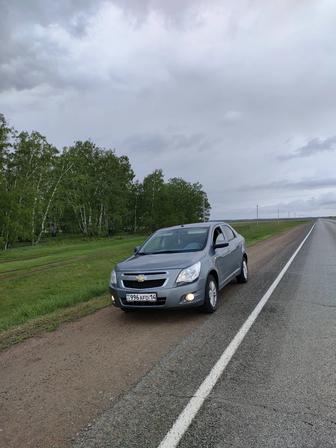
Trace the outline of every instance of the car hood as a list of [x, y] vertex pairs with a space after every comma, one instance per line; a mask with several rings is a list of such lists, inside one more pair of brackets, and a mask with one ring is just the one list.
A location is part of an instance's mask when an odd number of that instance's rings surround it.
[[184, 268], [190, 266], [200, 260], [203, 256], [203, 252], [193, 252], [189, 253], [182, 253], [141, 255], [135, 255], [117, 265], [117, 270], [125, 271], [128, 270], [135, 271], [154, 270], [179, 269]]

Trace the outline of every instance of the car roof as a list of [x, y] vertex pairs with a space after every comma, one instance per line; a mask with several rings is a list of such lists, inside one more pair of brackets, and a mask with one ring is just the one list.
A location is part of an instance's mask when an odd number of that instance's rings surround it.
[[223, 221], [209, 221], [207, 222], [202, 222], [185, 224], [157, 229], [158, 230], [171, 230], [183, 228], [192, 228], [196, 227], [200, 228], [201, 227], [206, 228], [210, 228], [215, 226], [219, 224], [227, 224]]

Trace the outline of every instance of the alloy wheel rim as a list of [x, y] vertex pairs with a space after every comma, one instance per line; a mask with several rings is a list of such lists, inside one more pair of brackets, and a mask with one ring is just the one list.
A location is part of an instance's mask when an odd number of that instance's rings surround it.
[[217, 299], [217, 289], [215, 284], [214, 281], [211, 281], [209, 284], [209, 299], [212, 306], [213, 307], [217, 306], [216, 305]]
[[244, 278], [247, 279], [248, 275], [248, 269], [246, 261], [244, 259], [243, 264], [243, 270]]

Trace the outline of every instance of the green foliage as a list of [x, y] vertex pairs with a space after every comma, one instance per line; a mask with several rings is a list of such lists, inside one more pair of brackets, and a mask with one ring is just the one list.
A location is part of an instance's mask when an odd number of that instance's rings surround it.
[[37, 237], [38, 241], [43, 231], [54, 189], [57, 182], [57, 149], [48, 143], [45, 138], [35, 131], [30, 134], [25, 132], [17, 133], [11, 129], [11, 148], [4, 153], [5, 163], [1, 174], [5, 180], [5, 202], [1, 214], [3, 223], [1, 233], [6, 245], [12, 244], [19, 239], [29, 239], [34, 243]]
[[135, 176], [127, 156], [117, 156], [113, 150], [100, 148], [90, 141], [76, 141], [73, 146], [64, 148], [62, 152], [47, 142], [46, 138], [37, 132], [17, 132], [8, 126], [4, 117], [0, 113], [0, 248], [6, 249], [24, 241], [37, 245], [49, 232], [78, 233], [88, 236], [108, 236], [120, 231], [134, 232], [138, 230], [145, 231], [168, 225], [205, 220], [209, 218], [210, 206], [206, 194], [199, 183], [192, 184], [182, 179], [171, 179], [166, 183], [162, 170], [156, 170], [147, 176], [142, 183], [134, 180]]
[[9, 209], [11, 208], [12, 198], [9, 192], [8, 177], [8, 163], [11, 147], [10, 138], [13, 131], [8, 126], [4, 116], [0, 113], [0, 249], [6, 249], [8, 244], [9, 235], [12, 231], [11, 227], [16, 225], [14, 223], [10, 226], [10, 220]]
[[113, 151], [100, 149], [93, 143], [88, 141], [84, 142], [77, 141], [74, 146], [65, 149], [61, 157], [64, 161], [65, 165], [70, 167], [68, 172], [63, 181], [59, 194], [59, 202], [63, 209], [64, 230], [71, 232], [81, 231], [84, 235], [107, 235], [113, 230], [124, 228], [124, 217], [128, 211], [128, 204], [134, 175], [127, 157], [117, 157]]
[[180, 178], [174, 178], [165, 183], [162, 170], [155, 170], [153, 173], [145, 177], [143, 184], [136, 185], [135, 198], [135, 208], [137, 212], [136, 223], [134, 226], [134, 232], [138, 228], [153, 230], [164, 226], [168, 226], [185, 223], [205, 221], [209, 220], [210, 210], [210, 205], [206, 194], [199, 183], [190, 183]]

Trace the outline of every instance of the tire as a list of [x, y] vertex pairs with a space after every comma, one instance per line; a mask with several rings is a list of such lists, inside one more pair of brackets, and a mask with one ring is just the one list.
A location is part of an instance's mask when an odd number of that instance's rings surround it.
[[215, 278], [211, 275], [209, 275], [207, 279], [205, 290], [205, 299], [204, 304], [202, 307], [202, 311], [206, 313], [211, 313], [215, 312], [217, 308], [218, 298], [218, 286]]
[[238, 283], [247, 283], [248, 279], [248, 265], [246, 257], [244, 256], [242, 260], [241, 269], [240, 273], [236, 278]]

